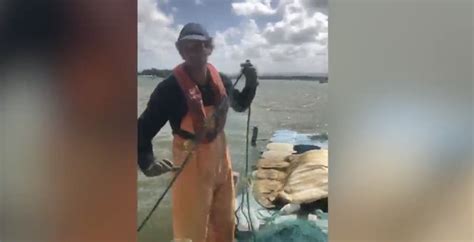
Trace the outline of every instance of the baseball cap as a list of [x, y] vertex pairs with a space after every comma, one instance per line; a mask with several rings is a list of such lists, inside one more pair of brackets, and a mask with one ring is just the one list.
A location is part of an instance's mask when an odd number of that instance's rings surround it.
[[194, 40], [207, 41], [211, 39], [211, 38], [208, 33], [203, 26], [197, 23], [187, 23], [182, 29], [179, 35], [178, 40], [178, 41], [185, 40]]

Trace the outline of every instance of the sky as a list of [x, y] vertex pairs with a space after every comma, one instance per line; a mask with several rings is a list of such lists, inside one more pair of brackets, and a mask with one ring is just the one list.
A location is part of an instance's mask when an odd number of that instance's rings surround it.
[[260, 74], [293, 74], [297, 73], [302, 74], [327, 73], [328, 65], [327, 47], [328, 43], [328, 0], [138, 0], [138, 71], [148, 68], [171, 69], [183, 61], [174, 46], [182, 26], [189, 22], [196, 22], [202, 24], [214, 39], [215, 48], [208, 61], [214, 65], [222, 72], [232, 74], [239, 72], [241, 63], [248, 59], [254, 64]]

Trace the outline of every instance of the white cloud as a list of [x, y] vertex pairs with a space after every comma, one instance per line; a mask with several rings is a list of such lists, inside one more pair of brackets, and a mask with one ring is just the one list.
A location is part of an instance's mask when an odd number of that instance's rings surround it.
[[303, 3], [306, 0], [285, 0], [280, 6], [283, 12], [282, 20], [275, 23], [268, 23], [266, 28], [263, 33], [269, 42], [273, 44], [289, 43], [298, 44], [317, 42], [321, 43], [325, 41], [321, 38], [317, 39], [318, 33], [327, 33], [327, 16], [318, 12], [310, 12]]
[[238, 27], [233, 27], [221, 32], [216, 32], [215, 42], [216, 48], [210, 61], [214, 61], [218, 67], [222, 67], [224, 72], [234, 72], [239, 70], [240, 66], [239, 64], [247, 59], [258, 59], [266, 55], [265, 54], [262, 47], [267, 46], [268, 44], [264, 37], [260, 34], [261, 31], [254, 20], [251, 19], [244, 22]]
[[[239, 63], [247, 59], [251, 59], [256, 65], [261, 73], [292, 72], [304, 72], [308, 73], [323, 72], [327, 72], [327, 51], [328, 29], [328, 19], [326, 15], [316, 10], [322, 5], [306, 0], [281, 0], [276, 10], [281, 18], [277, 21], [268, 23], [260, 28], [253, 19], [248, 19], [241, 24], [240, 28], [233, 27], [221, 32], [216, 32], [216, 49], [211, 60], [215, 62], [218, 67], [224, 68], [223, 71], [234, 72], [238, 71]], [[310, 4], [314, 8], [307, 9]]]
[[270, 15], [275, 14], [277, 10], [272, 8], [271, 5], [271, 0], [247, 0], [244, 2], [240, 2], [232, 3], [232, 8], [234, 12], [238, 15]]
[[[318, 11], [319, 5], [314, 8], [308, 8], [308, 4], [313, 4], [308, 0], [280, 0], [279, 4], [273, 9], [278, 20], [259, 26], [253, 18], [246, 18], [237, 26], [232, 26], [223, 31], [219, 31], [213, 34], [216, 48], [210, 58], [210, 62], [217, 66], [222, 71], [228, 73], [235, 73], [239, 71], [242, 62], [249, 58], [254, 63], [260, 73], [306, 73], [327, 72], [328, 16]], [[175, 25], [173, 15], [173, 11], [167, 14], [160, 10], [159, 5], [163, 0], [158, 5], [152, 0], [139, 0], [139, 6], [138, 41], [139, 49], [138, 53], [139, 69], [154, 67], [159, 68], [171, 68], [182, 61], [174, 45], [182, 25]], [[247, 2], [259, 2], [270, 7], [270, 1], [253, 1], [247, 0]]]
[[195, 0], [195, 4], [198, 5], [202, 5], [203, 4], [202, 0]]
[[162, 68], [170, 68], [179, 63], [181, 59], [175, 48], [174, 43], [176, 40], [179, 33], [180, 26], [174, 27], [174, 19], [172, 14], [167, 15], [159, 8], [159, 4], [154, 0], [138, 0], [138, 70], [151, 67]]

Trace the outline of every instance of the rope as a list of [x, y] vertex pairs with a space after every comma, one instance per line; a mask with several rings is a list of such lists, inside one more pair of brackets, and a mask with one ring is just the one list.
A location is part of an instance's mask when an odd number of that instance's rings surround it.
[[234, 89], [235, 87], [239, 81], [243, 74], [243, 70], [238, 77], [236, 81], [233, 85]]
[[[242, 214], [246, 220], [247, 224], [252, 236], [253, 241], [255, 241], [255, 237], [254, 230], [251, 213], [250, 210], [250, 200], [249, 191], [248, 187], [246, 187], [243, 192], [241, 196], [241, 200], [239, 205], [235, 212], [235, 213], [237, 220], [237, 224], [239, 224], [239, 220], [237, 214], [239, 210], [243, 213]], [[245, 173], [245, 177], [248, 179], [249, 175], [249, 142], [250, 124], [251, 112], [251, 108], [249, 105], [247, 118], [246, 137], [246, 146]], [[243, 211], [244, 203], [246, 200], [247, 214]], [[250, 185], [250, 180], [248, 180], [246, 185]]]
[[[240, 210], [245, 218], [248, 225], [252, 224], [251, 223], [251, 219], [250, 221], [249, 218], [242, 210], [244, 203], [246, 194], [247, 196], [248, 194], [246, 191], [248, 190], [244, 188], [245, 190], [242, 192], [240, 204], [239, 205], [235, 211], [234, 214], [237, 220], [237, 224], [240, 224], [239, 218], [237, 215], [238, 211]], [[247, 125], [246, 144], [246, 159], [245, 174], [245, 178], [247, 178], [248, 172], [248, 135], [249, 127], [250, 113], [248, 113], [247, 121]], [[233, 85], [234, 89], [240, 79], [243, 75], [243, 68], [242, 71], [238, 77], [236, 81]], [[249, 106], [249, 110], [250, 112], [250, 108]]]
[[[238, 211], [240, 210], [246, 221], [252, 235], [254, 242], [255, 240], [255, 236], [253, 232], [254, 230], [252, 219], [250, 211], [250, 201], [248, 188], [244, 188], [244, 190], [241, 196], [241, 200], [239, 205], [234, 213], [235, 216], [237, 220], [237, 224], [239, 224], [240, 223], [239, 218], [237, 215]], [[250, 126], [251, 110], [251, 106], [249, 106], [248, 110], [246, 130], [246, 148], [245, 171], [245, 178], [247, 178], [248, 180], [249, 170], [249, 140]], [[235, 87], [242, 76], [243, 75], [243, 71], [241, 72], [233, 86], [234, 87]], [[244, 201], [246, 201], [247, 209], [247, 214], [243, 211]], [[246, 185], [250, 184], [249, 180]]]
[[[236, 214], [235, 215], [237, 219], [237, 224], [240, 224], [239, 219], [237, 215], [238, 211], [240, 210], [245, 218], [251, 233], [253, 240], [254, 241], [255, 241], [255, 237], [253, 224], [251, 215], [250, 210], [250, 202], [249, 191], [248, 186], [244, 188], [244, 191], [241, 196], [241, 200], [239, 205], [234, 214]], [[248, 110], [246, 130], [246, 146], [245, 173], [245, 178], [248, 179], [249, 175], [249, 140], [250, 126], [251, 110], [251, 106], [249, 106]], [[240, 79], [242, 77], [244, 68], [243, 68], [241, 73], [234, 84], [233, 87], [235, 87]], [[246, 200], [247, 210], [247, 215], [243, 210], [244, 200], [245, 202]], [[251, 180], [247, 180], [247, 185], [249, 185]]]
[[[191, 150], [187, 155], [180, 168], [176, 173], [174, 177], [173, 177], [171, 181], [168, 185], [165, 190], [155, 204], [151, 210], [145, 218], [140, 225], [137, 230], [139, 233], [144, 226], [163, 199], [178, 177], [190, 159], [192, 152]], [[196, 144], [193, 148], [193, 152], [196, 146], [197, 148], [197, 145]]]
[[[249, 138], [250, 122], [251, 112], [251, 108], [249, 105], [248, 112], [247, 122], [246, 141], [246, 164], [245, 171], [248, 176], [249, 173]], [[247, 210], [250, 222], [250, 229], [253, 235], [254, 228], [253, 227], [252, 218], [250, 212], [250, 207], [249, 192], [247, 188], [246, 190], [247, 206]]]

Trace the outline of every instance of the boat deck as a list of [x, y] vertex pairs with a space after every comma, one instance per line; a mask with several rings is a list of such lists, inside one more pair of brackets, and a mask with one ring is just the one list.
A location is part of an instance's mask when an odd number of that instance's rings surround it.
[[[252, 186], [247, 186], [244, 191], [235, 198], [235, 205], [237, 209], [236, 216], [237, 221], [236, 237], [239, 242], [251, 241], [252, 231], [257, 231], [269, 224], [270, 220], [272, 224], [280, 224], [284, 222], [293, 221], [301, 219], [308, 221], [320, 228], [327, 238], [328, 227], [327, 198], [315, 202], [309, 205], [287, 207], [284, 209], [292, 209], [295, 211], [283, 213], [278, 209], [269, 209], [262, 206], [253, 195]], [[303, 134], [289, 130], [277, 130], [272, 136], [268, 143], [279, 143], [292, 144], [296, 153], [303, 153], [312, 149], [327, 149], [328, 145], [327, 136], [316, 134]]]

